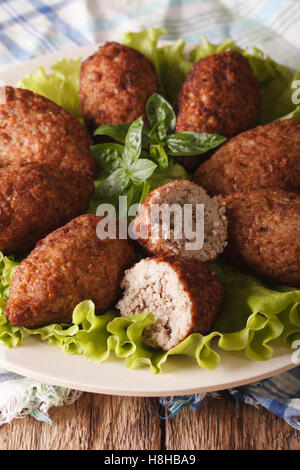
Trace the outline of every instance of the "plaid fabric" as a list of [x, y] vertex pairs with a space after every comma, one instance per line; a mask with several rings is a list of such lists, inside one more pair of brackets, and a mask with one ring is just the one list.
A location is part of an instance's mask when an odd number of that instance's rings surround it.
[[[121, 32], [138, 30], [152, 25], [165, 28], [168, 32], [167, 39], [183, 38], [189, 42], [199, 43], [200, 34], [205, 34], [211, 42], [220, 42], [228, 37], [233, 38], [241, 47], [259, 46], [276, 60], [294, 68], [299, 68], [299, 56], [300, 2], [293, 0], [252, 0], [248, 2], [241, 0], [106, 0], [0, 0], [0, 71], [10, 67], [14, 64], [40, 55], [78, 46], [101, 42], [107, 40], [116, 40]], [[0, 424], [29, 413], [38, 419], [49, 422], [47, 411], [50, 406], [66, 404], [77, 398], [80, 393], [38, 383], [0, 369]], [[230, 391], [237, 400], [254, 405], [261, 405], [284, 419], [295, 428], [300, 429], [300, 367], [291, 371], [261, 382]], [[161, 403], [168, 408], [171, 417], [184, 407], [198, 408], [204, 397], [204, 393], [191, 396], [159, 399]]]
[[239, 0], [108, 0], [0, 0], [0, 69], [6, 68], [17, 62], [27, 60], [42, 54], [58, 51], [73, 46], [80, 46], [118, 38], [122, 31], [137, 30], [151, 25], [166, 28], [169, 40], [181, 37], [190, 42], [199, 42], [201, 34], [205, 34], [211, 42], [220, 42], [230, 36], [241, 46], [259, 46], [271, 54], [274, 59], [296, 68], [299, 62], [299, 42], [300, 2], [293, 0], [252, 0], [247, 2]]
[[[229, 390], [238, 402], [242, 402], [250, 405], [257, 406], [261, 405], [268, 410], [286, 421], [290, 425], [296, 429], [300, 430], [300, 366], [292, 370], [253, 384]], [[184, 408], [189, 407], [193, 410], [198, 409], [201, 405], [206, 394], [196, 394], [191, 396], [171, 397], [164, 397], [160, 398], [160, 404], [164, 406], [169, 411], [168, 418], [173, 417]], [[218, 394], [208, 394], [217, 398]]]

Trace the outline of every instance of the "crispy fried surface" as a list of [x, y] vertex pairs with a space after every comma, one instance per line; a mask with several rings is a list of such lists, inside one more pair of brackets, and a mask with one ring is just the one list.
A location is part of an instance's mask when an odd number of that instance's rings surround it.
[[191, 330], [187, 332], [186, 336], [193, 332], [200, 332], [206, 335], [211, 329], [221, 312], [223, 300], [223, 288], [220, 282], [214, 274], [207, 269], [205, 265], [191, 259], [175, 258], [167, 258], [162, 257], [157, 260], [163, 260], [169, 263], [178, 275], [180, 281], [184, 290], [189, 296], [191, 303], [192, 326]]
[[146, 312], [153, 312], [157, 322], [146, 327], [143, 333], [143, 342], [149, 346], [169, 350], [185, 339], [190, 333], [195, 332], [208, 333], [221, 311], [223, 296], [223, 288], [216, 276], [208, 271], [204, 264], [188, 259], [170, 257], [154, 257], [143, 259], [126, 273], [121, 284], [124, 291], [123, 297], [116, 306], [120, 309], [121, 316], [134, 315]]
[[125, 269], [130, 267], [135, 261], [135, 254], [130, 241], [126, 240], [100, 240], [96, 234], [96, 228], [100, 218], [94, 215], [83, 215], [73, 220], [63, 227], [53, 232], [40, 242], [27, 258], [23, 260], [14, 274], [10, 291], [10, 297], [5, 310], [5, 314], [11, 324], [21, 326], [38, 326], [54, 323], [71, 322], [73, 310], [78, 303], [85, 300], [92, 300], [95, 304], [97, 313], [100, 314], [113, 307], [120, 295], [120, 289], [119, 284]]
[[53, 230], [86, 211], [94, 190], [93, 179], [81, 173], [33, 163], [28, 163], [22, 165], [16, 164], [0, 169], [0, 251], [8, 255], [23, 253], [33, 248], [36, 242]]
[[73, 116], [65, 110], [49, 100], [28, 90], [7, 87], [0, 91], [5, 93], [5, 100], [1, 99], [0, 110], [0, 166], [6, 166], [13, 163], [20, 163], [29, 162], [44, 163], [71, 170], [80, 171], [90, 176], [96, 177], [98, 172], [97, 164], [91, 155], [89, 149], [92, 142], [85, 127]]
[[258, 82], [247, 60], [242, 55], [235, 51], [229, 51], [214, 55], [208, 56], [200, 60], [193, 66], [186, 79], [179, 94], [177, 104], [178, 109], [177, 132], [192, 131], [215, 133], [228, 137], [235, 135], [255, 125], [259, 116], [261, 100]]
[[280, 283], [293, 286], [300, 286], [300, 196], [294, 193], [290, 193], [280, 190], [269, 190], [261, 189], [248, 193], [236, 193], [226, 196], [219, 196], [220, 202], [225, 205], [228, 221], [229, 243], [224, 252], [228, 259], [240, 268], [245, 268], [261, 277]]
[[[176, 132], [191, 131], [218, 134], [227, 137], [231, 137], [256, 125], [259, 116], [261, 104], [261, 97], [258, 82], [246, 58], [236, 51], [228, 51], [215, 55], [211, 55], [199, 60], [190, 71], [182, 87], [177, 100], [178, 115], [177, 120]], [[196, 169], [206, 156], [180, 157], [180, 161], [190, 172]]]
[[146, 123], [145, 106], [147, 100], [154, 92], [158, 92], [158, 79], [154, 68], [150, 61], [138, 51], [114, 42], [107, 42], [104, 46], [100, 47], [98, 51], [86, 60], [82, 65], [80, 81], [80, 93], [82, 109], [86, 124], [92, 130], [103, 124], [109, 124], [130, 123], [142, 115]]
[[199, 167], [194, 176], [194, 181], [204, 188], [212, 195], [221, 193], [226, 194], [254, 190], [260, 188], [276, 188], [299, 192], [300, 188], [300, 122], [293, 119], [281, 121], [275, 121], [269, 124], [252, 129], [233, 138], [223, 145], [209, 160]]

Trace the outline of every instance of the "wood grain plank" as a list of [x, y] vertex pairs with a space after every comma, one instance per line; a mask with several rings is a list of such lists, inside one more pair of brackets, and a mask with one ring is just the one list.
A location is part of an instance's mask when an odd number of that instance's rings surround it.
[[125, 397], [116, 397], [100, 395], [93, 395], [93, 401], [90, 449], [129, 450], [156, 450], [161, 448], [161, 426], [162, 422], [157, 414], [159, 408], [158, 399]]
[[218, 450], [260, 450], [264, 449], [271, 450], [300, 450], [300, 432], [292, 428], [281, 419], [276, 417], [261, 407], [257, 409], [252, 406], [242, 404], [237, 411], [234, 399], [226, 393], [222, 393], [222, 399], [206, 398], [199, 411], [184, 410], [172, 419], [166, 421], [166, 449], [177, 450], [195, 450], [199, 449]]
[[50, 415], [53, 420], [52, 426], [37, 421], [30, 417], [15, 421], [9, 425], [5, 425], [0, 428], [0, 450], [83, 450], [96, 449], [107, 450], [122, 449], [126, 450], [133, 449], [160, 449], [161, 441], [161, 421], [157, 415], [158, 407], [158, 399], [115, 397], [100, 395], [85, 394], [74, 404], [69, 406], [57, 408], [50, 411]]
[[77, 449], [84, 450], [89, 448], [90, 434], [91, 406], [91, 395], [87, 394], [83, 394], [77, 402], [69, 406], [61, 407], [52, 409], [49, 414], [53, 421], [52, 426], [37, 421], [31, 417], [15, 420], [10, 424], [5, 425], [0, 428], [0, 450], [52, 450]]
[[300, 450], [300, 432], [293, 429], [283, 421], [262, 408], [256, 409], [251, 406], [243, 405], [236, 411], [234, 399], [223, 392], [221, 400], [207, 398], [199, 411], [184, 410], [172, 420], [162, 421], [157, 417], [158, 407], [157, 399], [116, 397], [85, 394], [73, 405], [55, 409], [49, 413], [54, 421], [51, 427], [30, 417], [20, 420], [16, 420], [10, 425], [5, 425], [0, 428], [0, 450], [78, 449], [129, 450], [133, 449], [156, 450], [164, 447], [171, 450], [220, 449], [248, 450], [253, 449], [285, 449]]

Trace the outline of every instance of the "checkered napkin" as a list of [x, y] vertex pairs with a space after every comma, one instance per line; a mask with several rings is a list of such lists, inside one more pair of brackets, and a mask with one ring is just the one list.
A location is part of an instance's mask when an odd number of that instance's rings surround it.
[[[286, 421], [290, 425], [296, 429], [300, 430], [300, 366], [296, 368], [268, 379], [245, 386], [240, 387], [229, 390], [238, 403], [241, 402], [258, 407], [260, 405]], [[189, 407], [193, 410], [198, 409], [201, 405], [206, 394], [200, 393], [191, 396], [171, 397], [164, 397], [160, 398], [160, 404], [164, 406], [168, 411], [168, 418], [173, 417], [184, 408]], [[217, 393], [207, 395], [218, 397]]]
[[[37, 56], [66, 49], [71, 47], [97, 43], [107, 40], [116, 40], [122, 31], [135, 31], [151, 26], [162, 27], [168, 31], [168, 39], [184, 38], [188, 42], [200, 43], [200, 34], [205, 34], [209, 41], [218, 43], [230, 36], [240, 47], [259, 46], [276, 60], [299, 70], [299, 58], [300, 2], [293, 0], [253, 0], [247, 2], [240, 0], [140, 0], [0, 0], [0, 71]], [[43, 384], [0, 369], [0, 425], [13, 419], [30, 414], [37, 419], [50, 423], [48, 408], [72, 403], [80, 396], [80, 392]], [[293, 427], [300, 430], [300, 366], [290, 371], [261, 382], [231, 390], [232, 395], [239, 401], [256, 406], [260, 405], [284, 419]], [[168, 408], [170, 417], [185, 407], [198, 408], [204, 397], [204, 393], [190, 396], [161, 398], [160, 403]]]

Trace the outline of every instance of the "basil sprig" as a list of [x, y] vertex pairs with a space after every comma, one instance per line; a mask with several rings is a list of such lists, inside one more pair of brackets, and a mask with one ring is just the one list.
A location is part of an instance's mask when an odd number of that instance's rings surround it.
[[96, 190], [95, 195], [96, 199], [108, 199], [121, 194], [126, 190], [130, 191], [131, 186], [138, 186], [143, 184], [153, 173], [157, 167], [155, 163], [149, 159], [149, 155], [142, 151], [142, 133], [144, 124], [142, 118], [140, 117], [130, 125], [124, 139], [124, 146], [114, 143], [109, 143], [99, 144], [91, 147], [91, 152], [103, 170], [109, 174], [99, 185]]
[[198, 132], [184, 131], [184, 132], [172, 134], [168, 135], [166, 139], [165, 146], [166, 152], [171, 156], [189, 156], [206, 153], [208, 151], [219, 146], [221, 144], [226, 141], [226, 138], [218, 135], [202, 133]]
[[[117, 141], [125, 144], [126, 137], [130, 127], [131, 123], [124, 123], [122, 124], [106, 124], [101, 126], [96, 129], [94, 136], [100, 135], [104, 135], [108, 136]], [[148, 128], [143, 127], [142, 132], [142, 148], [145, 149], [149, 148], [150, 143], [149, 132]]]
[[[186, 156], [199, 155], [219, 146], [226, 141], [225, 137], [213, 134], [209, 134], [198, 132], [187, 132], [175, 133], [176, 121], [176, 116], [174, 110], [168, 101], [161, 95], [154, 93], [148, 100], [146, 106], [146, 113], [150, 128], [142, 128], [141, 145], [143, 149], [148, 150], [151, 159], [158, 164], [160, 169], [166, 169], [169, 165], [169, 160], [168, 156]], [[131, 124], [119, 124], [117, 125], [105, 125], [101, 126], [96, 130], [95, 135], [107, 135], [122, 143], [126, 143], [127, 133]]]

